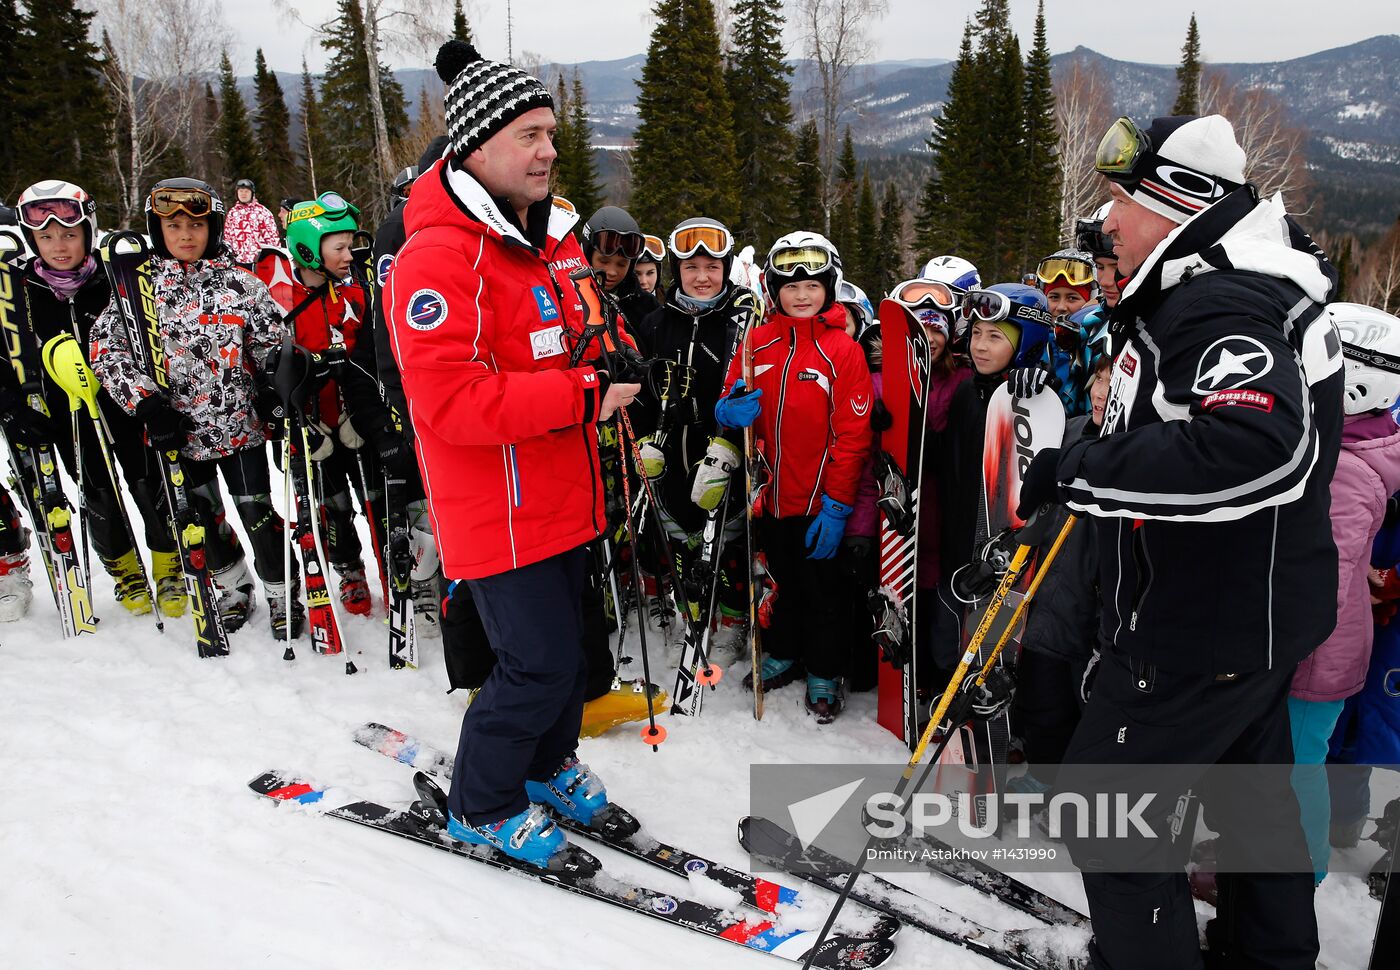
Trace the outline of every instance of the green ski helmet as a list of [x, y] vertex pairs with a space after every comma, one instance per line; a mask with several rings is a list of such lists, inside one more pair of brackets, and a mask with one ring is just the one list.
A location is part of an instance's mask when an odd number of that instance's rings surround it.
[[356, 219], [360, 209], [347, 202], [338, 192], [326, 191], [315, 199], [297, 204], [289, 214], [286, 229], [286, 242], [293, 258], [299, 265], [314, 271], [322, 271], [324, 267], [321, 255], [321, 240], [328, 235], [341, 232], [355, 232], [359, 228]]

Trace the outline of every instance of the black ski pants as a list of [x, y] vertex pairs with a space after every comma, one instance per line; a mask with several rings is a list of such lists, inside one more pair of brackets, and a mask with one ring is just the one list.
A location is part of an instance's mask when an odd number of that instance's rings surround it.
[[1017, 688], [1012, 711], [1012, 721], [1017, 733], [1023, 740], [1026, 759], [1037, 780], [1053, 785], [1057, 776], [1057, 766], [1061, 763], [1081, 717], [1080, 685], [1086, 665], [1085, 661], [1071, 661], [1032, 649], [1022, 649], [1015, 667]]
[[234, 564], [244, 556], [237, 538], [223, 521], [222, 503], [218, 499], [217, 475], [221, 473], [252, 546], [255, 572], [264, 583], [283, 583], [284, 559], [290, 552], [283, 519], [271, 504], [269, 467], [265, 449], [259, 444], [216, 459], [203, 460], [181, 459], [192, 505], [206, 533], [206, 553], [211, 570], [218, 571]]
[[[1199, 796], [1211, 827], [1220, 833], [1219, 914], [1208, 929], [1212, 951], [1225, 957], [1222, 965], [1243, 970], [1312, 970], [1320, 950], [1313, 901], [1313, 872], [1288, 769], [1257, 773], [1258, 789], [1248, 799], [1218, 797], [1233, 765], [1291, 765], [1293, 756], [1286, 699], [1294, 667], [1226, 676], [1162, 671], [1109, 648], [1103, 652], [1094, 688], [1060, 770], [1058, 788], [1085, 793], [1122, 791], [1136, 783], [1124, 781], [1124, 765], [1152, 765], [1151, 790], [1169, 794], [1190, 790]], [[1096, 940], [1091, 955], [1098, 970], [1189, 970], [1202, 967], [1194, 908], [1184, 866], [1191, 825], [1184, 840], [1080, 840], [1069, 830], [1065, 841], [1082, 873]], [[1291, 872], [1249, 872], [1245, 846], [1267, 846], [1272, 859], [1285, 859]], [[1170, 832], [1174, 798], [1157, 797], [1143, 819], [1157, 833]]]
[[847, 638], [849, 626], [844, 615], [850, 580], [836, 558], [822, 560], [808, 559], [805, 536], [813, 520], [810, 515], [783, 518], [765, 517], [756, 521], [760, 527], [759, 548], [765, 552], [770, 573], [779, 588], [770, 627], [762, 632], [763, 649], [772, 657], [802, 662], [808, 674], [822, 678], [835, 679], [846, 675], [851, 645]]
[[471, 825], [493, 822], [518, 814], [527, 808], [526, 780], [546, 780], [577, 747], [588, 667], [583, 648], [583, 620], [580, 605], [584, 584], [586, 547], [579, 547], [533, 564], [467, 583], [498, 661], [463, 718], [448, 804], [453, 815]]

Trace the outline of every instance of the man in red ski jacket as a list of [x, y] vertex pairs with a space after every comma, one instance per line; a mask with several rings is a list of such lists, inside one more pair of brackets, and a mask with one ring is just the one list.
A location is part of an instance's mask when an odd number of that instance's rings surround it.
[[419, 462], [445, 575], [466, 580], [499, 661], [464, 717], [449, 801], [448, 835], [462, 842], [489, 845], [521, 861], [543, 866], [566, 849], [565, 837], [542, 810], [541, 803], [587, 824], [608, 804], [602, 785], [575, 758], [586, 676], [579, 605], [584, 577], [584, 545], [597, 536], [605, 523], [596, 424], [633, 399], [641, 385], [610, 382], [608, 371], [570, 362], [600, 359], [596, 344], [577, 350], [584, 311], [568, 274], [586, 265], [579, 245], [568, 233], [578, 218], [566, 201], [552, 199], [548, 186], [555, 126], [552, 97], [539, 81], [515, 67], [482, 59], [468, 43], [448, 42], [437, 55], [452, 151], [417, 179], [404, 215], [407, 238], [386, 281], [386, 320], [417, 440]]

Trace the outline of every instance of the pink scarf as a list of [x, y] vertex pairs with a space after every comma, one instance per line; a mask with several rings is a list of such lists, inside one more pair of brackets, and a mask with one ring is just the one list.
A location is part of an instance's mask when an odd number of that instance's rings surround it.
[[97, 267], [96, 259], [90, 254], [80, 268], [73, 270], [55, 270], [48, 267], [41, 259], [36, 262], [36, 273], [53, 291], [61, 301], [68, 301], [77, 293], [93, 274]]

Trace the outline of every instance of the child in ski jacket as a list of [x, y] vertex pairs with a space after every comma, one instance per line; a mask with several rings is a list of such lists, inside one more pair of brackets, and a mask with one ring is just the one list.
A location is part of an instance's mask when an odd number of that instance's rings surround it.
[[[36, 256], [14, 271], [22, 291], [17, 297], [25, 312], [14, 314], [18, 325], [7, 343], [11, 367], [0, 367], [0, 395], [17, 402], [37, 391], [50, 418], [31, 424], [32, 442], [54, 444], [73, 480], [78, 481], [89, 534], [100, 561], [114, 581], [117, 601], [134, 614], [151, 613], [153, 592], [165, 615], [182, 616], [188, 601], [157, 470], [148, 461], [148, 452], [141, 444], [141, 426], [102, 390], [96, 392], [100, 418], [110, 433], [99, 441], [99, 431], [85, 409], [72, 413], [68, 396], [41, 361], [41, 351], [54, 340], [72, 338], [85, 359], [93, 322], [110, 301], [110, 288], [96, 253], [96, 202], [79, 186], [60, 180], [33, 184], [20, 195], [17, 207], [21, 228]], [[153, 555], [155, 591], [148, 587], [135, 545], [124, 524], [117, 486], [108, 472], [102, 448], [110, 440], [110, 453], [124, 473], [145, 527], [144, 540]]]
[[[842, 686], [850, 645], [840, 635], [840, 597], [832, 594], [848, 581], [834, 562], [871, 448], [873, 389], [862, 350], [846, 332], [846, 311], [835, 299], [839, 271], [835, 248], [819, 233], [797, 232], [780, 238], [769, 252], [765, 282], [773, 308], [761, 326], [745, 337], [744, 352], [735, 356], [726, 379], [727, 392], [716, 407], [716, 419], [723, 427], [751, 426], [765, 457], [769, 475], [763, 493], [760, 543], [779, 591], [770, 626], [764, 635], [765, 656], [763, 673], [766, 690], [794, 680], [801, 662], [807, 672], [807, 707], [823, 724], [842, 710]], [[746, 371], [754, 377], [752, 389], [743, 381]]]
[[[159, 181], [146, 198], [148, 229], [154, 253], [148, 264], [153, 299], [159, 319], [157, 367], [167, 376], [162, 389], [136, 361], [128, 334], [116, 304], [109, 305], [91, 326], [90, 359], [98, 379], [119, 406], [145, 424], [149, 441], [160, 451], [178, 451], [187, 486], [195, 492], [194, 505], [206, 527], [209, 564], [221, 592], [219, 609], [230, 632], [245, 623], [253, 608], [253, 582], [232, 531], [220, 529], [215, 475], [221, 471], [254, 550], [254, 567], [267, 592], [274, 637], [288, 637], [284, 560], [289, 553], [281, 517], [272, 506], [264, 424], [256, 406], [265, 358], [273, 348], [280, 348], [284, 331], [280, 309], [258, 278], [231, 263], [221, 245], [223, 205], [211, 187], [196, 179], [178, 178]], [[294, 608], [290, 636], [299, 636], [298, 603]]]

